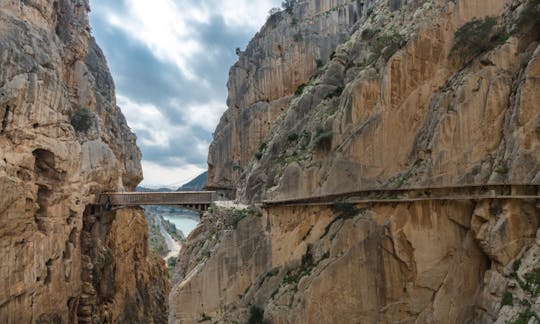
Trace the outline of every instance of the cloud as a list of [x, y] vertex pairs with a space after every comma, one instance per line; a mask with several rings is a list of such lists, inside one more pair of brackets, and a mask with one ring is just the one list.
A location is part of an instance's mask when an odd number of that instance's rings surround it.
[[153, 163], [154, 162], [143, 161], [142, 165], [145, 172], [144, 176], [145, 178], [144, 185], [151, 187], [162, 187], [177, 188], [194, 178], [194, 176], [203, 173], [204, 169], [196, 165], [183, 165], [180, 167], [164, 167], [159, 164]]
[[[227, 90], [226, 85], [229, 67], [236, 61], [235, 48], [243, 48], [263, 24], [270, 8], [280, 5], [280, 0], [234, 0], [230, 1], [214, 0], [187, 0], [183, 1], [163, 0], [146, 1], [134, 0], [92, 0], [91, 22], [93, 33], [106, 56], [115, 81], [118, 97], [118, 104], [122, 109], [132, 129], [136, 132], [143, 156], [144, 185], [155, 181], [151, 178], [170, 179], [172, 174], [184, 168], [196, 173], [206, 168], [206, 158], [213, 131], [226, 107]], [[168, 174], [170, 177], [163, 177], [156, 174]]]

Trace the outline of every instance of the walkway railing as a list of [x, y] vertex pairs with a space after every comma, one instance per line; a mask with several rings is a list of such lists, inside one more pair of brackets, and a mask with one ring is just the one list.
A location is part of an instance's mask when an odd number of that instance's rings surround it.
[[156, 205], [179, 206], [183, 208], [191, 209], [199, 211], [206, 211], [208, 208], [216, 198], [214, 191], [201, 191], [199, 192], [113, 192], [103, 193], [100, 198], [100, 204], [107, 205], [112, 207], [117, 206], [133, 206]]
[[427, 187], [388, 189], [367, 189], [316, 196], [279, 200], [269, 200], [263, 201], [263, 206], [295, 206], [318, 205], [330, 205], [337, 202], [343, 202], [359, 204], [362, 203], [393, 203], [423, 201], [448, 200], [472, 200], [495, 199], [539, 199], [540, 184], [487, 184], [485, 185], [442, 186], [436, 187]]

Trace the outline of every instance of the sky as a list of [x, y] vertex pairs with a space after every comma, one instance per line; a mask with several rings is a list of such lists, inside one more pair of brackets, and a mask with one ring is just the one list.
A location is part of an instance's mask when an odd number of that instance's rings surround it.
[[237, 59], [235, 52], [236, 48], [244, 49], [248, 42], [264, 23], [271, 8], [280, 6], [281, 0], [113, 0], [91, 0], [91, 25], [93, 34], [104, 53], [115, 82], [117, 102], [138, 138], [137, 142], [143, 154], [142, 162], [144, 179], [141, 185], [152, 187], [176, 187], [190, 180], [206, 170], [208, 149], [213, 133], [226, 106], [228, 70]]

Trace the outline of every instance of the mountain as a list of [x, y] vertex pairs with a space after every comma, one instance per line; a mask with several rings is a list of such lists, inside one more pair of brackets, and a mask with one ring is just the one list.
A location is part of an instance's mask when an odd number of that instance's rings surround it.
[[137, 186], [136, 189], [137, 192], [171, 192], [172, 190], [168, 188], [158, 188], [156, 189], [143, 187], [141, 186]]
[[[170, 300], [171, 322], [193, 323], [210, 319], [219, 323], [489, 323], [537, 323], [540, 316], [539, 280], [540, 218], [538, 199], [540, 176], [540, 0], [285, 0], [283, 11], [274, 11], [229, 71], [227, 109], [215, 131], [208, 158], [208, 187], [235, 189], [247, 209], [211, 208], [182, 248], [177, 263]], [[524, 184], [528, 186], [494, 186], [503, 183]], [[514, 198], [492, 196], [514, 194]], [[363, 194], [370, 202], [359, 202]]]
[[91, 34], [88, 14], [90, 9], [88, 0], [47, 1], [43, 0], [21, 1], [0, 1], [0, 255], [2, 262], [0, 273], [0, 323], [116, 323], [121, 322], [144, 323], [166, 323], [168, 284], [167, 271], [163, 261], [148, 254], [146, 221], [140, 208], [124, 208], [105, 212], [96, 207], [101, 192], [133, 190], [142, 179], [141, 156], [136, 140], [116, 102], [115, 87], [104, 56]]
[[183, 185], [175, 191], [203, 191], [206, 184], [208, 176], [208, 172], [205, 171], [205, 172], [199, 175], [187, 183]]

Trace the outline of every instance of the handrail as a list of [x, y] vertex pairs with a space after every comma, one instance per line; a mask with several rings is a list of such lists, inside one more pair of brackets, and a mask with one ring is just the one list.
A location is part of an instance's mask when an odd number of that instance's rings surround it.
[[[273, 200], [264, 200], [262, 203], [267, 206], [276, 205], [291, 205], [314, 204], [327, 205], [334, 202], [338, 199], [348, 199], [360, 196], [359, 202], [399, 202], [442, 199], [449, 200], [460, 200], [467, 199], [468, 195], [472, 199], [506, 199], [514, 197], [514, 199], [538, 199], [539, 184], [518, 184], [496, 183], [494, 184], [470, 184], [458, 186], [411, 187], [405, 188], [384, 188], [362, 189], [355, 191], [350, 191], [334, 193], [323, 195], [300, 197], [291, 199]], [[471, 192], [471, 194], [459, 197], [458, 195], [450, 196], [448, 192], [437, 195], [432, 195], [433, 191], [473, 191], [475, 189], [482, 192], [499, 189], [510, 189], [510, 193], [506, 194], [492, 195], [480, 195]], [[527, 191], [535, 191], [535, 195], [512, 194], [512, 192], [523, 188]], [[407, 196], [399, 198], [394, 196], [401, 194], [412, 194], [414, 192], [422, 196], [410, 197]], [[352, 203], [355, 201], [347, 201]]]

